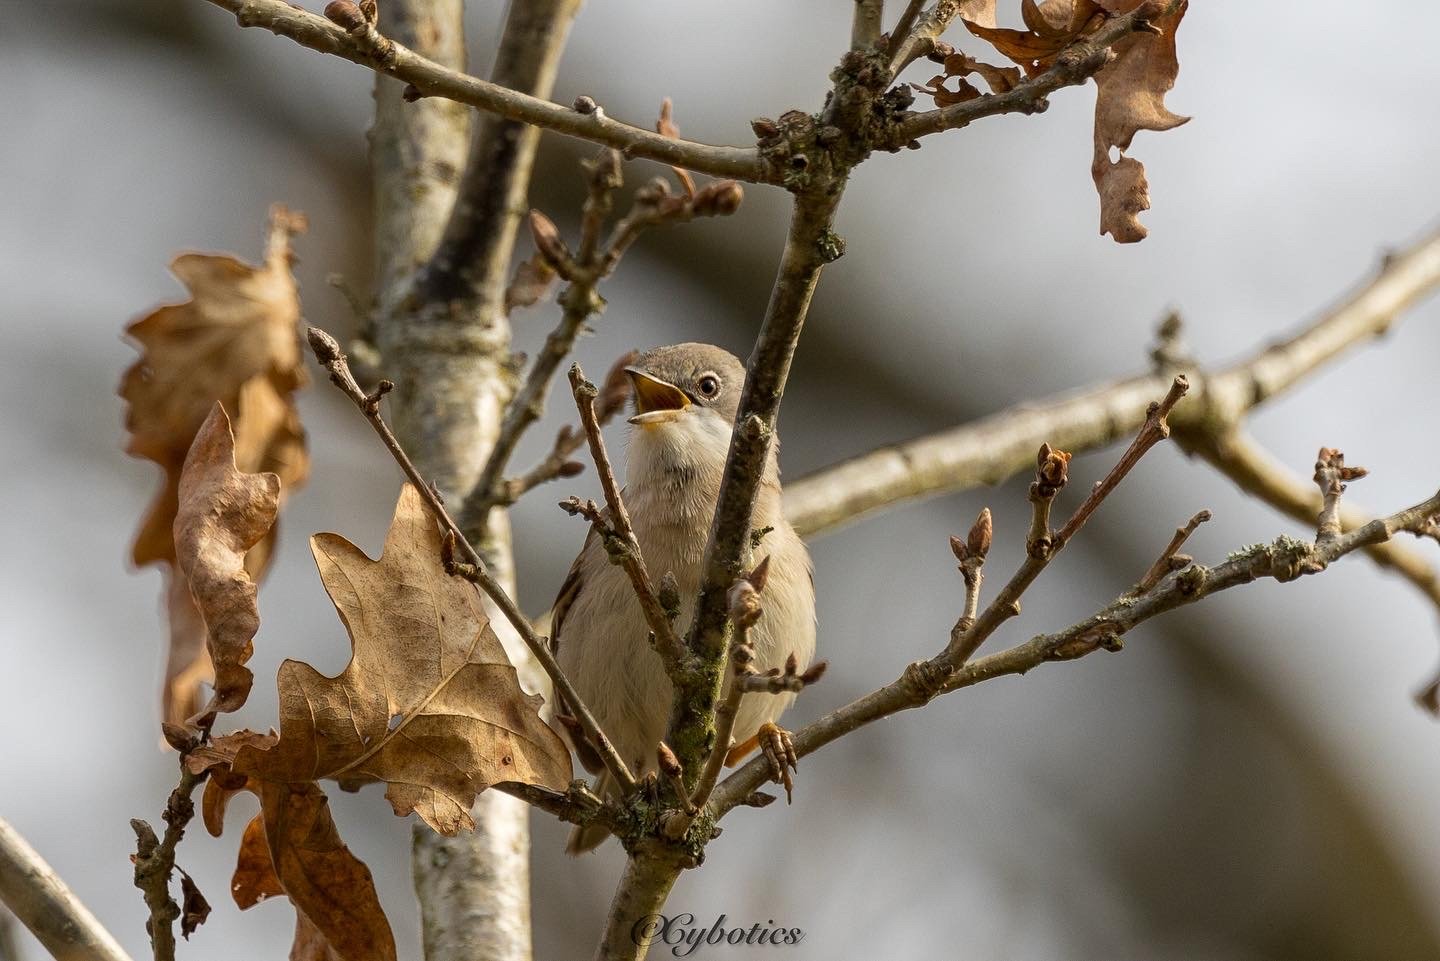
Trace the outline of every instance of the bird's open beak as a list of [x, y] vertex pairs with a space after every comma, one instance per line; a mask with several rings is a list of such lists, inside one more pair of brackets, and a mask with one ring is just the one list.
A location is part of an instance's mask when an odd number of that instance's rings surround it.
[[629, 419], [630, 423], [638, 425], [653, 425], [671, 421], [690, 406], [690, 400], [682, 390], [633, 367], [628, 367], [624, 370], [629, 376], [633, 386], [637, 413]]

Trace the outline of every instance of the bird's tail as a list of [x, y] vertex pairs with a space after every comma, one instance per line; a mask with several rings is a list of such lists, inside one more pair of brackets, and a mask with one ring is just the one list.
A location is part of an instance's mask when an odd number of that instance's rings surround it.
[[[583, 825], [578, 825], [572, 830], [566, 846], [566, 853], [572, 856], [577, 856], [592, 850], [600, 845], [611, 833], [603, 824], [592, 823]], [[614, 796], [617, 792], [615, 783], [609, 771], [604, 769], [597, 777], [593, 786], [594, 793], [602, 799]]]

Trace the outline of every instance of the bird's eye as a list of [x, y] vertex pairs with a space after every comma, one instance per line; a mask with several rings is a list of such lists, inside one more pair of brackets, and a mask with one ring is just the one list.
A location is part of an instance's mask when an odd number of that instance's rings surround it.
[[699, 391], [704, 397], [711, 398], [715, 397], [720, 391], [720, 382], [718, 377], [712, 373], [705, 373], [697, 380], [697, 387]]

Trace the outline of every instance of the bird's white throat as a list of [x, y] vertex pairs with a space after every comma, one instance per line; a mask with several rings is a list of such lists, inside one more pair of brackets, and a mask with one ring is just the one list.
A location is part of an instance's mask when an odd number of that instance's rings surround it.
[[682, 493], [689, 507], [698, 507], [707, 500], [712, 510], [718, 492], [731, 437], [731, 422], [712, 410], [692, 406], [678, 416], [663, 423], [636, 425], [630, 432], [627, 451], [627, 491], [630, 497], [651, 495], [658, 499], [653, 506], [665, 511], [664, 499]]

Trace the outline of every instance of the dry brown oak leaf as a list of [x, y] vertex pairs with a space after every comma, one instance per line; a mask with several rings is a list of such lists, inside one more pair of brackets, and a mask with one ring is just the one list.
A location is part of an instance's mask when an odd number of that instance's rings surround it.
[[573, 774], [566, 744], [537, 714], [542, 698], [523, 692], [473, 584], [446, 574], [441, 563], [441, 537], [415, 488], [404, 486], [379, 560], [372, 560], [341, 536], [321, 533], [310, 540], [321, 578], [352, 639], [352, 660], [340, 676], [328, 679], [307, 664], [287, 659], [279, 669], [280, 739], [272, 748], [241, 747], [232, 770], [264, 781], [296, 783], [331, 778], [348, 790], [373, 782], [387, 782], [386, 796], [398, 816], [414, 812], [439, 833], [449, 835], [474, 826], [469, 812], [479, 791], [498, 782], [522, 782], [565, 791]]
[[[180, 472], [194, 437], [217, 400], [234, 418], [236, 464], [241, 471], [276, 473], [286, 491], [304, 482], [309, 470], [303, 435], [292, 394], [305, 382], [299, 338], [300, 305], [291, 269], [291, 237], [305, 228], [304, 217], [278, 206], [272, 209], [264, 262], [258, 268], [226, 255], [189, 253], [178, 256], [170, 266], [193, 296], [185, 303], [163, 306], [128, 326], [126, 333], [141, 347], [142, 357], [126, 371], [118, 391], [128, 404], [125, 423], [131, 435], [126, 452], [160, 464], [166, 477], [137, 534], [131, 556], [136, 565], [176, 561], [172, 530], [177, 508]], [[164, 693], [165, 719], [177, 725], [199, 712], [199, 684], [212, 678], [201, 621], [190, 600], [190, 590], [173, 568], [167, 572], [167, 600], [171, 636]], [[257, 581], [266, 567], [274, 539], [273, 529], [246, 556], [246, 568]]]
[[271, 897], [288, 896], [298, 917], [290, 961], [396, 961], [394, 937], [379, 901], [370, 870], [341, 841], [324, 793], [318, 784], [268, 782], [235, 773], [231, 768], [236, 753], [245, 746], [272, 747], [277, 737], [241, 730], [218, 738], [188, 755], [186, 765], [194, 772], [210, 771], [202, 803], [203, 821], [211, 834], [219, 837], [229, 799], [243, 789], [254, 793], [261, 801], [261, 812], [248, 823], [243, 833], [230, 890], [235, 902], [243, 911]]
[[1163, 13], [1166, 4], [1151, 0], [1022, 0], [1021, 11], [1026, 30], [1005, 29], [964, 20], [966, 28], [1033, 76], [1051, 67], [1062, 50], [1101, 24], [1105, 17], [1128, 14], [1147, 3], [1154, 11], [1149, 30], [1133, 32], [1112, 46], [1114, 59], [1096, 74], [1097, 94], [1092, 172], [1101, 204], [1100, 234], [1108, 233], [1119, 243], [1140, 241], [1148, 234], [1137, 215], [1150, 207], [1148, 185], [1141, 162], [1123, 155], [1112, 161], [1110, 150], [1127, 151], [1137, 130], [1169, 130], [1189, 120], [1165, 108], [1164, 95], [1173, 88], [1178, 70], [1175, 36], [1189, 4], [1183, 1], [1170, 13]]
[[236, 469], [236, 444], [226, 412], [217, 401], [196, 436], [180, 475], [174, 533], [177, 566], [193, 600], [193, 609], [199, 613], [214, 674], [214, 693], [202, 714], [236, 711], [246, 700], [253, 684], [252, 672], [244, 666], [253, 653], [253, 638], [259, 627], [255, 583], [245, 565], [248, 552], [271, 532], [279, 510], [280, 480], [274, 473], [252, 474]]

